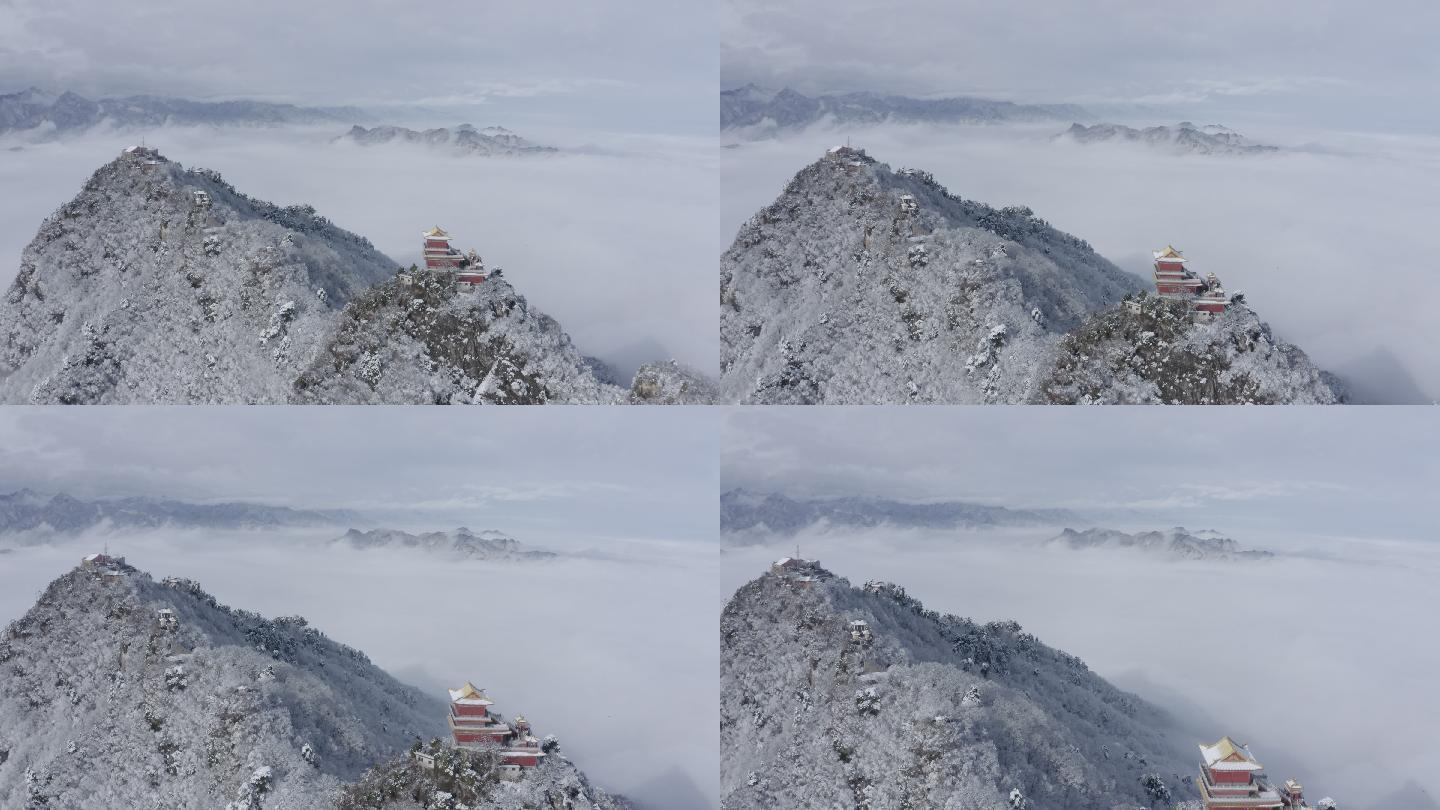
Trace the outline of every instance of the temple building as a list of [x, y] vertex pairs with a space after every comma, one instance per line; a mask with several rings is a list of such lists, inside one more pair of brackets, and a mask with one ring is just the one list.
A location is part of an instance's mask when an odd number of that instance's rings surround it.
[[461, 688], [449, 690], [450, 710], [448, 721], [454, 744], [458, 747], [472, 747], [489, 744], [501, 744], [514, 733], [512, 729], [490, 713], [489, 708], [493, 703], [484, 692], [467, 682]]
[[492, 712], [493, 703], [482, 690], [467, 682], [461, 688], [449, 690], [451, 708], [448, 717], [454, 746], [463, 748], [497, 747], [504, 767], [511, 770], [539, 765], [546, 755], [540, 740], [532, 735], [530, 722], [518, 714], [513, 725], [505, 723], [498, 714]]
[[422, 233], [425, 241], [422, 253], [427, 269], [453, 271], [459, 284], [472, 286], [480, 284], [488, 278], [490, 274], [485, 268], [483, 262], [473, 249], [463, 254], [459, 249], [452, 246], [450, 234], [438, 226]]
[[1202, 756], [1199, 776], [1196, 781], [1205, 810], [1229, 810], [1233, 808], [1246, 808], [1250, 810], [1310, 810], [1310, 806], [1304, 803], [1302, 786], [1295, 780], [1288, 780], [1278, 789], [1272, 786], [1265, 777], [1263, 767], [1246, 747], [1227, 736], [1212, 744], [1199, 746]]
[[423, 251], [425, 266], [429, 269], [458, 269], [462, 257], [459, 250], [451, 246], [451, 235], [437, 226], [421, 234], [425, 239]]
[[1154, 278], [1157, 295], [1163, 297], [1190, 300], [1195, 312], [1205, 317], [1224, 312], [1231, 302], [1218, 277], [1212, 272], [1201, 278], [1187, 267], [1188, 260], [1172, 245], [1154, 253]]

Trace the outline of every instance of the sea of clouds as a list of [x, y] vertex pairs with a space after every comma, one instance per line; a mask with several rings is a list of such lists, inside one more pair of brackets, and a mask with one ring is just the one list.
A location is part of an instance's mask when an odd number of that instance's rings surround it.
[[[1440, 648], [1429, 642], [1440, 601], [1432, 584], [1440, 573], [1440, 550], [1430, 544], [1371, 537], [1334, 537], [1248, 530], [1232, 533], [1246, 547], [1280, 551], [1281, 556], [1266, 562], [1177, 561], [1145, 552], [1099, 549], [1077, 551], [1045, 546], [1056, 529], [961, 532], [896, 531], [810, 532], [763, 547], [728, 548], [721, 554], [722, 599], [796, 547], [857, 587], [870, 579], [897, 582], [932, 609], [985, 621], [1014, 619], [1045, 643], [1078, 656], [1100, 675], [1172, 712], [1182, 733], [1200, 743], [1228, 734], [1250, 744], [1273, 778], [1299, 777], [1312, 800], [1333, 795], [1342, 806], [1385, 807], [1384, 798], [1412, 780], [1434, 795], [1440, 792], [1440, 741], [1433, 732], [1440, 715], [1433, 674], [1440, 670]], [[1132, 531], [1160, 526], [1118, 526]]]
[[717, 245], [712, 239], [718, 181], [713, 137], [580, 131], [544, 126], [524, 127], [521, 136], [570, 151], [550, 157], [465, 157], [406, 144], [367, 148], [331, 142], [345, 127], [225, 128], [200, 127], [168, 128], [139, 134], [100, 131], [49, 141], [33, 133], [0, 139], [0, 279], [6, 287], [18, 271], [20, 255], [46, 216], [74, 196], [93, 172], [140, 138], [184, 166], [215, 169], [243, 193], [282, 205], [308, 203], [339, 226], [368, 238], [383, 252], [405, 264], [420, 261], [421, 231], [439, 223], [453, 234], [462, 249], [475, 248], [489, 265], [505, 268], [507, 278], [536, 308], [557, 319], [584, 353], [604, 359], [628, 377], [643, 362], [671, 358], [713, 374], [718, 354], [714, 284]]
[[570, 555], [558, 560], [523, 563], [461, 561], [413, 550], [356, 550], [328, 544], [341, 530], [227, 532], [163, 530], [137, 534], [97, 533], [75, 540], [14, 547], [0, 554], [0, 622], [18, 618], [32, 605], [46, 584], [104, 545], [153, 577], [194, 577], [222, 603], [272, 616], [300, 614], [330, 637], [364, 651], [380, 668], [443, 699], [445, 689], [470, 680], [487, 689], [503, 714], [526, 714], [540, 735], [556, 734], [565, 753], [602, 788], [629, 796], [648, 808], [714, 807], [718, 760], [717, 649], [713, 634], [717, 563], [713, 544], [581, 534], [568, 531], [522, 536], [522, 543]]
[[1324, 368], [1343, 375], [1360, 401], [1428, 402], [1440, 395], [1440, 360], [1434, 349], [1440, 334], [1430, 303], [1440, 292], [1427, 236], [1438, 213], [1432, 190], [1440, 186], [1440, 137], [1287, 130], [1226, 120], [1254, 141], [1288, 147], [1283, 153], [1255, 156], [1180, 155], [1135, 144], [1082, 145], [1051, 140], [1065, 125], [818, 127], [774, 140], [744, 141], [722, 133], [720, 239], [727, 247], [743, 221], [774, 200], [791, 177], [835, 143], [849, 142], [892, 166], [926, 169], [957, 195], [998, 206], [1026, 205], [1057, 227], [1089, 241], [1098, 252], [1128, 270], [1148, 278], [1152, 251], [1170, 243], [1186, 252], [1197, 272], [1216, 272], [1228, 288], [1245, 292], [1250, 305], [1285, 339], [1297, 344]]

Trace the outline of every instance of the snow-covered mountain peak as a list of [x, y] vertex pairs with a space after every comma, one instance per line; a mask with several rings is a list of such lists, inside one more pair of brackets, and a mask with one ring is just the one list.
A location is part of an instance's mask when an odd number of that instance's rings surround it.
[[403, 751], [411, 741], [443, 733], [444, 704], [392, 679], [358, 651], [330, 640], [299, 617], [268, 618], [222, 605], [191, 580], [169, 579], [159, 583], [122, 561], [98, 557], [54, 581], [27, 614], [7, 628], [0, 652], [8, 671], [0, 689], [0, 803], [5, 806], [222, 808], [249, 808], [248, 798], [262, 793], [266, 810], [322, 806], [343, 783], [358, 778], [370, 764]]
[[776, 201], [746, 222], [721, 258], [721, 398], [732, 403], [789, 404], [1162, 402], [1201, 403], [1335, 402], [1341, 398], [1334, 384], [1297, 349], [1274, 337], [1237, 292], [1228, 309], [1212, 318], [1197, 318], [1189, 302], [1145, 295], [1150, 286], [1096, 254], [1084, 240], [1057, 230], [1024, 206], [997, 208], [954, 195], [921, 169], [892, 170], [855, 147], [837, 146], [796, 174]]
[[47, 219], [22, 255], [20, 271], [0, 304], [0, 401], [42, 403], [213, 402], [284, 402], [292, 381], [317, 350], [338, 309], [359, 292], [395, 272], [395, 264], [363, 238], [337, 228], [308, 205], [281, 207], [243, 195], [213, 171], [185, 169], [151, 149], [133, 148], [96, 171], [78, 195]]
[[1157, 775], [1179, 799], [1194, 792], [1186, 786], [1192, 757], [1164, 713], [1095, 676], [1078, 658], [1048, 647], [1013, 622], [981, 623], [928, 610], [897, 584], [874, 582], [858, 589], [815, 563], [796, 566], [780, 561], [775, 569], [739, 589], [726, 606], [721, 620], [722, 806], [737, 809], [769, 807], [954, 807], [1007, 810], [1015, 790], [1033, 807], [1132, 808], [1150, 803], [1141, 777]]

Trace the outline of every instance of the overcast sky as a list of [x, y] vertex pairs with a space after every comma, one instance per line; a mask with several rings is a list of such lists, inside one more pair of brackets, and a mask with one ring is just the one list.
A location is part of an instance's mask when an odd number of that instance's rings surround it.
[[201, 98], [248, 98], [305, 104], [374, 106], [415, 105], [452, 109], [458, 114], [496, 124], [540, 120], [592, 128], [676, 132], [713, 131], [715, 123], [716, 11], [711, 0], [630, 0], [621, 4], [562, 0], [543, 3], [480, 3], [440, 0], [419, 4], [388, 0], [256, 0], [240, 3], [211, 0], [147, 0], [141, 3], [112, 3], [93, 0], [0, 0], [0, 73], [7, 93], [32, 85], [90, 95], [157, 94]]
[[1349, 533], [1432, 541], [1440, 522], [1433, 495], [1440, 483], [1440, 435], [1431, 408], [1302, 408], [1168, 408], [1042, 409], [1022, 407], [910, 408], [900, 420], [889, 409], [828, 407], [732, 411], [726, 418], [722, 443], [723, 485], [807, 495], [868, 494], [905, 500], [956, 499], [1019, 507], [1065, 507], [1083, 510], [1133, 510], [1139, 517], [1152, 516], [1157, 529], [1180, 524], [1203, 529], [1248, 524], [1295, 532]]
[[79, 410], [0, 408], [0, 492], [24, 487], [91, 498], [150, 494], [190, 500], [240, 500], [307, 508], [346, 508], [411, 517], [415, 522], [503, 529], [525, 539], [527, 529], [556, 533], [568, 528], [591, 537], [611, 535], [714, 543], [716, 528], [716, 412], [698, 408], [516, 408], [512, 409], [342, 408], [104, 408]]
[[1440, 49], [1433, 47], [1440, 30], [1440, 5], [1426, 0], [1389, 0], [1379, 5], [1336, 0], [1281, 0], [1259, 3], [1236, 0], [1188, 4], [1119, 0], [1062, 4], [1047, 0], [839, 0], [722, 0], [721, 83], [728, 87], [750, 82], [814, 92], [868, 90], [920, 95], [980, 95], [1026, 101], [1141, 104], [1196, 117], [1241, 115], [1304, 120], [1312, 125], [1338, 128], [1426, 130], [1440, 122]]

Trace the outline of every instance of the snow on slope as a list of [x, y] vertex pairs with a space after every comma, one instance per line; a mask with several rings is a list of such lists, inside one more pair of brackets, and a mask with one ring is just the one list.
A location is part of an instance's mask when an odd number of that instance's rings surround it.
[[629, 810], [633, 805], [596, 787], [557, 750], [552, 750], [540, 766], [525, 771], [520, 781], [506, 781], [499, 777], [499, 757], [492, 752], [455, 749], [431, 743], [424, 748], [437, 758], [434, 770], [421, 767], [408, 755], [377, 766], [366, 773], [363, 779], [345, 789], [336, 802], [336, 810], [461, 810], [465, 808], [492, 810]]
[[22, 255], [20, 272], [0, 303], [0, 403], [274, 403], [288, 400], [291, 383], [323, 344], [337, 309], [372, 284], [393, 274], [396, 266], [366, 240], [332, 225], [308, 206], [279, 207], [241, 195], [215, 172], [190, 170], [167, 160], [151, 166], [136, 154], [125, 154], [97, 170], [80, 193], [48, 219]]
[[[928, 611], [896, 585], [873, 582], [861, 590], [819, 568], [815, 586], [804, 590], [769, 572], [739, 589], [724, 610], [721, 625], [721, 778], [722, 808], [847, 807], [887, 810], [912, 807], [1011, 810], [1016, 789], [1032, 808], [1066, 807], [1078, 810], [1151, 807], [1140, 777], [1157, 774], [1178, 801], [1194, 794], [1186, 782], [1195, 767], [1188, 741], [1177, 741], [1167, 715], [1092, 674], [1081, 660], [1045, 646], [1012, 622], [980, 623]], [[871, 639], [852, 641], [850, 621], [866, 621]]]
[[[358, 778], [372, 763], [398, 754], [414, 740], [444, 733], [444, 704], [392, 679], [358, 651], [329, 640], [297, 616], [272, 620], [219, 604], [189, 579], [158, 583], [139, 570], [124, 568], [116, 577], [78, 568], [54, 581], [27, 615], [8, 626], [0, 650], [7, 674], [0, 687], [0, 803], [7, 807], [221, 808], [303, 810], [324, 806], [344, 782]], [[158, 611], [172, 610], [177, 624], [168, 628]]]
[[1188, 303], [1146, 295], [1094, 316], [1065, 339], [1043, 385], [1042, 402], [1066, 404], [1338, 404], [1347, 398], [1340, 380], [1318, 368], [1301, 349], [1276, 338], [1243, 299], [1235, 301], [1224, 312], [1198, 324], [1191, 321]]
[[532, 309], [505, 279], [494, 276], [478, 286], [462, 289], [451, 272], [420, 270], [375, 286], [348, 306], [327, 345], [294, 385], [297, 402], [320, 404], [455, 404], [485, 402], [503, 404], [584, 403], [616, 404], [626, 401], [625, 389], [603, 382], [555, 320]]
[[1098, 255], [1083, 241], [1056, 230], [1024, 208], [997, 209], [953, 196], [923, 171], [894, 171], [857, 151], [840, 148], [798, 173], [777, 201], [747, 222], [721, 260], [722, 399], [734, 402], [771, 403], [1024, 402], [1036, 393], [1037, 371], [1053, 354], [1061, 334], [1089, 315], [1142, 288], [1141, 282]]
[[[1193, 793], [1183, 781], [1195, 766], [1184, 742], [1178, 742], [1164, 713], [1095, 676], [1080, 659], [1045, 646], [1014, 623], [981, 623], [928, 611], [893, 584], [867, 584], [863, 590], [820, 569], [815, 587], [800, 590], [774, 574], [764, 575], [734, 593], [721, 618], [721, 808], [735, 810], [769, 807], [862, 807], [869, 810], [933, 807], [973, 810], [1011, 810], [1011, 791], [1018, 790], [1031, 807], [1109, 808], [1150, 806], [1139, 777], [1158, 773], [1178, 799]], [[853, 641], [850, 621], [865, 620], [871, 640]]]
[[1086, 242], [1052, 228], [1026, 207], [995, 208], [954, 196], [921, 170], [893, 171], [855, 149], [837, 147], [795, 176], [778, 200], [746, 222], [721, 260], [721, 399], [726, 402], [768, 404], [972, 403], [1332, 403], [1344, 398], [1338, 384], [1295, 347], [1277, 340], [1242, 299], [1213, 321], [1191, 322], [1186, 304], [1140, 296], [1138, 312], [1125, 306], [1149, 286], [1094, 253]]

